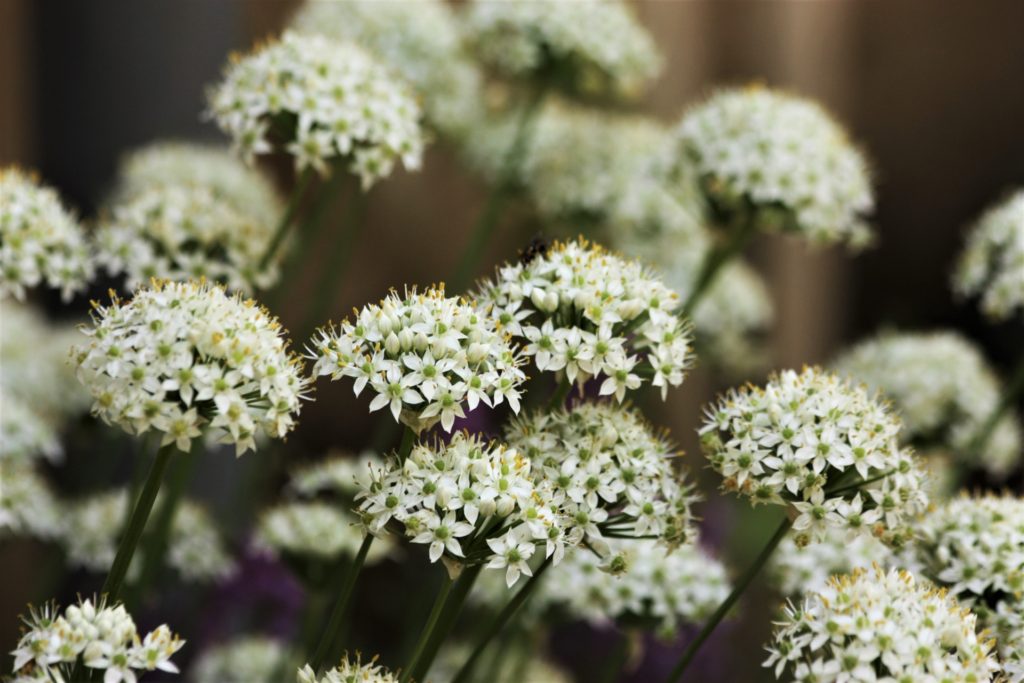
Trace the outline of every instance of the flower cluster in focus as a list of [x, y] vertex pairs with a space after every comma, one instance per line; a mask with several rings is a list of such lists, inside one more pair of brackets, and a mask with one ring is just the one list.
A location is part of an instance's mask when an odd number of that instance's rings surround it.
[[357, 653], [354, 659], [347, 655], [344, 655], [339, 665], [325, 672], [323, 676], [318, 676], [308, 664], [298, 671], [297, 683], [398, 683], [399, 678], [380, 665], [376, 664], [376, 657], [365, 663], [362, 662], [361, 654]]
[[980, 306], [987, 315], [997, 320], [1005, 320], [1020, 309], [1024, 309], [1024, 204], [1024, 190], [1019, 190], [1000, 204], [987, 211], [972, 228], [954, 274], [953, 284], [956, 291], [963, 296], [980, 297]]

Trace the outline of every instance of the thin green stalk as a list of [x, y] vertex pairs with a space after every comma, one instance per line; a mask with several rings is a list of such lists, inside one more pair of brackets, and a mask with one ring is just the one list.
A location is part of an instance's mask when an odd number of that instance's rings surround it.
[[313, 175], [312, 167], [307, 167], [300, 175], [292, 192], [288, 203], [280, 219], [271, 241], [259, 262], [258, 271], [265, 270], [280, 248], [287, 233]]
[[145, 483], [137, 500], [118, 548], [117, 553], [101, 590], [112, 604], [117, 601], [127, 572], [151, 512], [168, 465], [176, 449], [175, 444], [170, 444], [160, 447], [152, 464]]
[[419, 661], [411, 672], [412, 679], [418, 681], [424, 680], [441, 646], [454, 627], [466, 600], [482, 569], [483, 564], [477, 564], [463, 570], [453, 588], [446, 607], [441, 617], [440, 622], [433, 635], [429, 640], [425, 650]]
[[411, 679], [413, 672], [419, 664], [439, 622], [450, 595], [453, 582], [449, 576], [445, 575], [442, 585], [437, 595], [426, 624], [422, 631], [409, 663], [403, 670], [399, 679], [399, 683], [406, 683]]
[[967, 448], [967, 455], [973, 457], [982, 456], [983, 452], [995, 431], [997, 425], [1005, 414], [1013, 405], [1024, 388], [1024, 354], [1022, 354], [1017, 363], [1010, 380], [1005, 386], [998, 403], [987, 417], [985, 421], [979, 428], [970, 441]]
[[697, 305], [710, 288], [722, 268], [731, 260], [743, 251], [756, 229], [756, 222], [748, 215], [744, 214], [733, 227], [723, 243], [716, 245], [705, 255], [692, 290], [680, 310], [683, 317], [691, 317]]
[[549, 411], [559, 410], [564, 407], [566, 399], [568, 395], [572, 385], [567, 377], [562, 377], [552, 396], [548, 406]]
[[327, 625], [321, 637], [319, 644], [310, 661], [312, 668], [318, 672], [327, 661], [345, 617], [356, 580], [361, 570], [374, 538], [372, 534], [367, 533], [351, 566], [347, 566], [347, 558], [342, 556], [341, 570], [345, 577], [338, 592], [338, 596]]
[[681, 680], [686, 669], [693, 659], [702, 645], [738, 600], [770, 557], [778, 545], [787, 534], [792, 523], [789, 518], [785, 517], [774, 534], [747, 570], [738, 580], [733, 589], [724, 601], [707, 621], [695, 639], [690, 643], [677, 664], [667, 678], [665, 683], [674, 683]]
[[471, 680], [473, 668], [490, 643], [510, 621], [536, 588], [542, 576], [552, 564], [552, 557], [548, 556], [526, 583], [495, 617], [481, 633], [470, 656], [453, 679], [452, 683], [466, 683]]
[[629, 660], [630, 652], [630, 644], [631, 636], [629, 632], [622, 632], [615, 645], [602, 663], [599, 674], [598, 683], [614, 683], [619, 680], [621, 674], [626, 665]]
[[529, 146], [537, 114], [548, 90], [542, 85], [533, 90], [529, 97], [521, 106], [512, 143], [506, 152], [499, 171], [499, 175], [489, 193], [486, 203], [470, 237], [470, 240], [460, 258], [452, 279], [453, 292], [460, 292], [468, 286], [473, 270], [497, 227], [499, 215]]

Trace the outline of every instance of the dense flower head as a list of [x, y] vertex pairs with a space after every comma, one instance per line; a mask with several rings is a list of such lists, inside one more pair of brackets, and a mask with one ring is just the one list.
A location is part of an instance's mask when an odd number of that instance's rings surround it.
[[856, 569], [869, 569], [876, 565], [884, 568], [897, 567], [903, 568], [904, 564], [892, 549], [873, 536], [860, 534], [851, 538], [841, 529], [833, 527], [827, 529], [822, 537], [815, 543], [800, 547], [792, 534], [786, 536], [772, 555], [769, 566], [772, 584], [781, 595], [795, 597], [803, 594], [818, 592], [826, 588], [831, 577], [835, 575], [849, 574]]
[[854, 247], [863, 246], [872, 236], [863, 218], [873, 207], [873, 197], [865, 161], [843, 131], [816, 103], [762, 87], [723, 90], [685, 113], [677, 129], [679, 163], [689, 174], [694, 172], [712, 208], [726, 224], [736, 220], [755, 224], [760, 229], [793, 231], [821, 243], [847, 242]]
[[614, 540], [610, 544], [613, 555], [624, 557], [627, 570], [619, 574], [608, 571], [606, 560], [582, 548], [571, 553], [557, 570], [549, 576], [534, 599], [533, 608], [561, 607], [572, 617], [600, 624], [618, 620], [655, 625], [661, 635], [672, 636], [682, 624], [702, 622], [726, 597], [730, 589], [726, 568], [695, 544], [688, 544], [671, 553], [650, 540]]
[[[62, 541], [70, 563], [95, 572], [107, 572], [115, 557], [119, 540], [133, 502], [126, 489], [117, 489], [85, 497], [68, 504], [67, 515], [63, 523]], [[212, 518], [202, 506], [191, 501], [181, 501], [176, 508], [171, 524], [167, 547], [167, 565], [179, 573], [183, 579], [193, 582], [217, 581], [230, 575], [235, 570], [235, 564]], [[128, 571], [130, 578], [136, 576], [144, 560], [144, 550], [138, 550]], [[156, 506], [162, 500], [158, 495]]]
[[423, 104], [426, 121], [430, 126], [447, 135], [459, 135], [483, 113], [482, 79], [480, 71], [464, 49], [459, 23], [452, 8], [441, 0], [416, 0], [405, 2], [386, 0], [349, 0], [345, 2], [307, 0], [292, 19], [291, 26], [297, 33], [318, 33], [339, 42], [353, 42], [367, 50], [407, 81]]
[[[319, 501], [292, 501], [277, 505], [264, 512], [259, 519], [255, 544], [276, 554], [307, 556], [320, 559], [331, 559], [343, 554], [355, 557], [363, 540], [364, 531], [357, 518], [344, 510], [341, 506]], [[367, 563], [372, 564], [386, 556], [391, 549], [383, 544], [376, 544], [370, 548]]]
[[980, 298], [980, 305], [985, 314], [997, 320], [1004, 320], [1024, 308], [1024, 227], [1024, 190], [1017, 190], [1001, 203], [985, 212], [971, 229], [953, 277], [953, 287], [959, 295]]
[[601, 377], [600, 395], [614, 395], [621, 403], [627, 391], [637, 389], [646, 381], [661, 389], [663, 399], [669, 387], [680, 386], [692, 361], [689, 327], [675, 312], [679, 297], [638, 262], [626, 260], [582, 239], [564, 243], [556, 242], [532, 258], [500, 267], [494, 279], [481, 285], [480, 301], [489, 306], [504, 330], [524, 344], [523, 352], [532, 359], [538, 370], [556, 373], [581, 387], [589, 378]]
[[971, 443], [999, 402], [1002, 391], [998, 378], [975, 345], [954, 331], [931, 333], [886, 333], [856, 345], [837, 359], [835, 366], [840, 372], [867, 384], [871, 389], [883, 392], [900, 414], [903, 424], [902, 439], [920, 450], [937, 449], [951, 452], [962, 461], [979, 465], [995, 475], [1004, 475], [1017, 464], [1021, 453], [1020, 427], [1014, 415], [1006, 415], [997, 424], [985, 450], [980, 453], [971, 453]]
[[15, 167], [0, 168], [0, 300], [12, 294], [16, 299], [24, 299], [26, 289], [43, 284], [51, 288], [60, 289], [62, 298], [67, 301], [76, 293], [84, 290], [95, 273], [84, 231], [78, 221], [64, 206], [55, 190], [41, 184], [35, 176], [24, 172]]
[[381, 536], [393, 529], [417, 543], [428, 544], [431, 563], [443, 558], [449, 568], [486, 562], [489, 568], [504, 569], [509, 587], [517, 581], [521, 573], [531, 575], [529, 562], [538, 544], [556, 563], [561, 559], [567, 543], [574, 542], [564, 534], [560, 512], [546, 490], [534, 486], [530, 461], [515, 449], [458, 431], [448, 444], [417, 444], [403, 463], [394, 457], [384, 468], [375, 471], [371, 485], [357, 496], [359, 513], [371, 533]]
[[28, 617], [24, 618], [25, 628], [14, 653], [14, 672], [23, 676], [34, 675], [37, 680], [65, 681], [77, 663], [94, 670], [104, 670], [104, 683], [134, 682], [141, 673], [155, 670], [178, 674], [178, 669], [170, 659], [185, 643], [166, 626], [162, 625], [141, 637], [131, 616], [122, 604], [108, 605], [103, 599], [95, 600], [86, 599], [69, 606], [60, 614], [57, 604], [48, 604], [39, 609], [32, 608]]
[[384, 465], [384, 460], [377, 452], [368, 450], [356, 455], [337, 452], [328, 453], [326, 457], [314, 463], [297, 468], [290, 473], [288, 490], [300, 496], [310, 497], [322, 494], [331, 494], [351, 499], [359, 490], [369, 487], [373, 469], [378, 469]]
[[605, 539], [619, 537], [658, 537], [671, 550], [694, 539], [690, 507], [696, 498], [672, 465], [676, 454], [670, 444], [647, 424], [637, 411], [607, 402], [580, 404], [570, 410], [541, 411], [513, 420], [506, 429], [505, 440], [532, 461], [535, 484], [559, 505], [570, 537], [582, 537], [605, 556]]
[[659, 73], [663, 61], [651, 37], [631, 13], [627, 5], [619, 0], [580, 1], [540, 0], [521, 2], [514, 0], [474, 0], [467, 12], [467, 33], [481, 60], [501, 76], [551, 85], [570, 95], [605, 98], [629, 98], [637, 96]]
[[23, 462], [6, 462], [1, 465], [2, 479], [0, 485], [0, 540], [9, 535], [26, 536], [47, 540], [59, 537], [64, 529], [64, 509], [52, 491], [47, 481], [31, 464]]
[[776, 628], [765, 666], [774, 667], [776, 678], [824, 683], [847, 681], [906, 681], [939, 683], [943, 681], [991, 681], [999, 668], [990, 653], [991, 644], [976, 632], [976, 616], [958, 604], [952, 596], [916, 579], [909, 572], [875, 568], [871, 570], [855, 570], [851, 575], [833, 578], [823, 590], [808, 597], [799, 607], [790, 604]]
[[396, 419], [419, 432], [439, 422], [449, 433], [456, 418], [465, 416], [464, 405], [473, 411], [480, 403], [493, 408], [506, 401], [518, 413], [521, 386], [526, 376], [520, 368], [521, 358], [495, 318], [472, 303], [456, 297], [446, 297], [443, 287], [433, 287], [421, 292], [409, 288], [402, 298], [394, 291], [378, 304], [367, 305], [357, 312], [353, 321], [345, 320], [337, 327], [331, 325], [318, 331], [313, 341], [309, 357], [315, 360], [314, 374], [353, 378], [357, 397], [367, 386], [376, 394], [370, 405], [370, 412], [387, 407]]
[[911, 537], [910, 522], [926, 509], [925, 472], [910, 451], [898, 446], [899, 420], [863, 387], [817, 368], [806, 368], [800, 372], [788, 370], [772, 375], [764, 388], [750, 385], [727, 393], [716, 406], [709, 408], [702, 432], [702, 444], [713, 468], [724, 477], [724, 488], [749, 497], [754, 504], [780, 504], [792, 510], [798, 545], [821, 538], [829, 527], [839, 527], [851, 533], [867, 531], [892, 545], [901, 546]]
[[155, 277], [176, 280], [197, 279], [203, 277], [245, 292], [274, 285], [280, 272], [276, 260], [261, 269], [260, 261], [269, 246], [284, 207], [269, 178], [218, 147], [181, 143], [157, 143], [133, 152], [122, 161], [115, 191], [109, 200], [97, 234], [98, 260], [113, 275], [125, 274], [128, 288], [133, 289]]
[[196, 683], [279, 683], [272, 679], [286, 657], [290, 656], [283, 641], [263, 636], [246, 636], [207, 649], [200, 655], [192, 669], [192, 680]]
[[13, 461], [26, 461], [42, 457], [52, 460], [57, 460], [62, 456], [63, 451], [55, 425], [50, 421], [43, 418], [22, 401], [0, 385], [0, 463], [6, 465]]
[[163, 446], [172, 443], [184, 451], [207, 428], [224, 442], [235, 444], [238, 455], [255, 446], [256, 435], [283, 438], [293, 427], [309, 382], [299, 359], [289, 351], [279, 322], [258, 304], [202, 282], [175, 283], [155, 280], [150, 287], [139, 289], [131, 300], [122, 301], [113, 295], [110, 306], [94, 305], [93, 326], [84, 330], [92, 342], [75, 350], [79, 379], [94, 396], [94, 413], [131, 433], [160, 432]]
[[323, 676], [318, 676], [308, 664], [297, 672], [297, 683], [398, 683], [399, 678], [381, 665], [376, 664], [377, 656], [365, 663], [362, 660], [361, 654], [357, 652], [354, 658], [350, 657], [346, 652], [339, 665], [326, 671]]
[[277, 41], [256, 48], [251, 54], [233, 59], [225, 71], [223, 82], [209, 92], [209, 111], [246, 159], [281, 148], [294, 156], [297, 169], [313, 168], [326, 175], [330, 164], [342, 159], [348, 171], [360, 176], [364, 190], [391, 172], [397, 159], [408, 169], [419, 169], [424, 145], [420, 123], [420, 108], [404, 84], [362, 49], [347, 43], [336, 43], [318, 34], [304, 35], [288, 31]]
[[988, 495], [971, 497], [963, 496], [950, 500], [924, 518], [918, 529], [919, 538], [914, 547], [915, 556], [924, 574], [938, 585], [947, 588], [961, 602], [977, 614], [981, 623], [993, 631], [1003, 656], [1009, 656], [1024, 635], [1024, 500], [1008, 495]]

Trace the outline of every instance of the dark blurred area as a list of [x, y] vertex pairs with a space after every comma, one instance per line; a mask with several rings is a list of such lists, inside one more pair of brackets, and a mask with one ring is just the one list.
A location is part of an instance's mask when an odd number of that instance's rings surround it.
[[[769, 284], [777, 311], [770, 349], [774, 368], [828, 361], [842, 346], [885, 327], [903, 329], [955, 328], [981, 344], [996, 367], [1007, 369], [1024, 341], [1019, 323], [994, 326], [983, 321], [972, 306], [953, 301], [948, 276], [967, 224], [1008, 189], [1024, 184], [1024, 3], [1014, 0], [966, 2], [919, 0], [820, 1], [644, 0], [633, 3], [667, 58], [666, 69], [640, 109], [673, 122], [686, 105], [718, 85], [759, 81], [819, 100], [844, 123], [872, 161], [876, 181], [878, 246], [855, 258], [837, 250], [817, 250], [785, 238], [759, 238], [749, 255]], [[112, 181], [118, 157], [128, 150], [159, 138], [221, 140], [217, 127], [201, 119], [205, 87], [217, 79], [228, 53], [278, 31], [298, 3], [274, 0], [0, 0], [0, 163], [33, 167], [86, 217], [92, 215]], [[442, 143], [431, 146], [420, 174], [399, 173], [370, 193], [368, 226], [355, 246], [355, 263], [335, 301], [335, 318], [406, 283], [430, 284], [450, 274], [487, 191]], [[316, 403], [304, 409], [300, 429], [289, 441], [289, 457], [314, 458], [330, 447], [358, 450], [371, 438], [377, 421], [344, 385], [319, 382]], [[732, 657], [727, 672], [716, 669], [711, 680], [754, 681], [765, 675], [759, 668], [773, 603], [758, 593], [743, 608], [753, 618], [722, 628], [702, 658]], [[694, 436], [702, 405], [732, 381], [704, 367], [650, 417], [670, 427], [695, 472], [703, 468]], [[713, 491], [714, 478], [699, 473], [708, 490], [702, 516], [733, 568], [742, 567], [774, 520], [733, 513]], [[44, 550], [0, 547], [6, 585], [0, 593], [0, 645], [13, 644], [16, 615], [30, 599], [34, 564], [46, 560]], [[210, 465], [196, 486], [215, 498], [244, 481], [246, 462], [226, 455]], [[481, 275], [495, 262], [513, 257], [521, 245], [499, 238], [491, 247]], [[283, 188], [292, 180], [286, 163], [274, 167]], [[405, 567], [371, 584], [382, 591]], [[388, 637], [389, 623], [370, 623], [371, 632]], [[288, 301], [273, 311], [289, 323]], [[90, 458], [90, 448], [79, 449], [71, 457]], [[403, 613], [402, 628], [416, 620]]]

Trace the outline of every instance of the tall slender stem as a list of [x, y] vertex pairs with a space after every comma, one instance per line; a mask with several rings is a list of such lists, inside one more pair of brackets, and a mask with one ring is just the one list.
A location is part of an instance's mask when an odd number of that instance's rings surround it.
[[451, 683], [466, 683], [471, 680], [472, 671], [475, 665], [486, 649], [489, 644], [509, 622], [534, 591], [543, 575], [552, 564], [552, 557], [547, 557], [533, 575], [526, 583], [495, 617], [481, 633], [470, 656], [453, 679]]
[[112, 604], [118, 599], [125, 577], [144, 530], [170, 460], [176, 449], [175, 445], [172, 443], [159, 448], [141, 492], [136, 502], [124, 533], [122, 537], [114, 560], [101, 590]]
[[374, 538], [373, 534], [367, 533], [351, 566], [346, 569], [347, 559], [342, 557], [342, 570], [345, 574], [345, 578], [338, 593], [338, 597], [316, 650], [309, 663], [317, 673], [327, 660], [348, 609], [348, 605], [358, 576], [363, 565]]
[[1010, 380], [1004, 388], [999, 401], [973, 436], [967, 447], [967, 456], [981, 456], [992, 437], [998, 424], [1007, 411], [1014, 404], [1024, 387], [1024, 354], [1022, 354], [1017, 363]]
[[691, 317], [699, 302], [711, 287], [720, 271], [730, 260], [743, 251], [756, 229], [756, 222], [749, 214], [744, 214], [738, 218], [723, 242], [713, 247], [705, 255], [692, 289], [681, 309], [681, 314], [685, 317]]
[[451, 592], [453, 581], [446, 574], [441, 587], [437, 595], [426, 624], [423, 629], [408, 665], [402, 672], [398, 683], [407, 683], [411, 678], [415, 669], [423, 656], [428, 644], [436, 629]]
[[674, 683], [681, 680], [686, 669], [693, 659], [702, 645], [738, 600], [770, 557], [778, 545], [787, 534], [792, 523], [789, 518], [785, 517], [774, 534], [747, 570], [738, 580], [733, 589], [723, 602], [707, 621], [695, 639], [690, 643], [677, 664], [667, 678], [665, 683]]
[[553, 393], [548, 405], [548, 411], [559, 410], [565, 406], [565, 402], [572, 385], [567, 377], [562, 377], [558, 385]]
[[630, 658], [630, 654], [632, 634], [628, 631], [624, 631], [619, 634], [619, 637], [608, 655], [602, 663], [601, 667], [600, 676], [597, 683], [614, 683], [618, 681], [622, 672]]
[[411, 671], [411, 678], [416, 681], [423, 681], [441, 646], [454, 627], [464, 604], [483, 567], [482, 563], [465, 568], [454, 585], [435, 632], [428, 640], [425, 650], [419, 661]]
[[520, 109], [512, 142], [505, 154], [496, 180], [490, 191], [484, 208], [475, 226], [469, 242], [460, 258], [452, 279], [453, 292], [460, 292], [468, 286], [472, 273], [497, 226], [499, 215], [525, 155], [528, 149], [537, 114], [548, 90], [541, 84], [532, 91]]
[[280, 219], [274, 234], [267, 248], [259, 262], [259, 271], [265, 270], [280, 248], [296, 213], [314, 172], [310, 166], [302, 171], [292, 192], [288, 203]]

